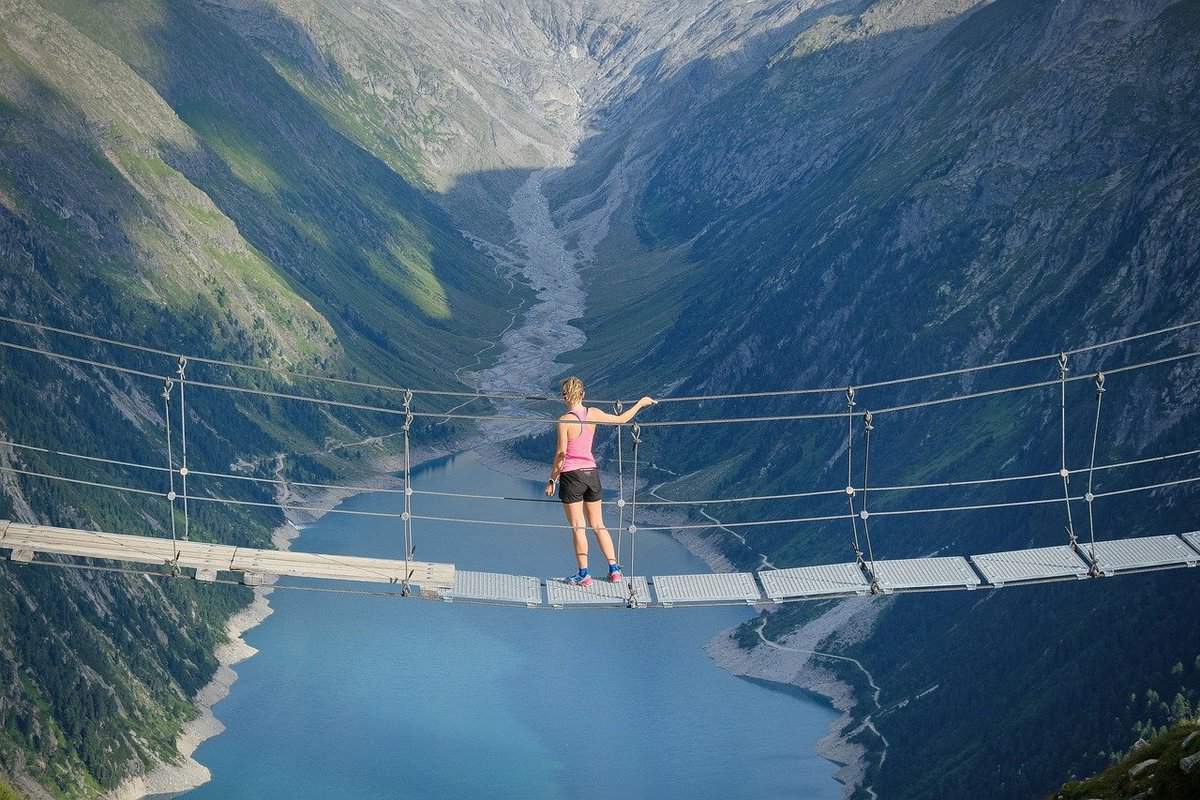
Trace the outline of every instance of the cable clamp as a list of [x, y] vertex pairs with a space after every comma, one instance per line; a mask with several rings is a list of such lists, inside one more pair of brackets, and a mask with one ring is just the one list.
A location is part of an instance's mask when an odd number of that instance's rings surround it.
[[634, 444], [636, 445], [640, 444], [640, 437], [641, 429], [640, 424], [635, 422], [631, 427], [631, 434]]
[[856, 389], [852, 386], [848, 386], [846, 389], [846, 394], [848, 406], [852, 411], [854, 405], [856, 404], [855, 400], [856, 396]]
[[618, 415], [622, 413], [624, 409], [624, 403], [620, 400], [614, 401], [614, 410]]
[[183, 381], [188, 363], [187, 357], [179, 355], [177, 373], [179, 376], [181, 381]]
[[1068, 363], [1068, 357], [1066, 352], [1060, 352], [1058, 359], [1059, 368], [1061, 373], [1065, 376], [1068, 370], [1067, 361]]
[[406, 389], [404, 393], [404, 397], [403, 401], [405, 416], [402, 430], [407, 434], [411, 429], [414, 416], [411, 410], [411, 406], [413, 399], [413, 394], [412, 390]]
[[1095, 377], [1095, 381], [1098, 393], [1101, 394], [1105, 392], [1105, 376], [1102, 371], [1098, 371]]
[[867, 433], [873, 430], [873, 416], [872, 412], [868, 410], [864, 414], [864, 428]]
[[164, 380], [164, 387], [162, 395], [164, 401], [169, 402], [173, 390], [174, 380], [168, 376]]

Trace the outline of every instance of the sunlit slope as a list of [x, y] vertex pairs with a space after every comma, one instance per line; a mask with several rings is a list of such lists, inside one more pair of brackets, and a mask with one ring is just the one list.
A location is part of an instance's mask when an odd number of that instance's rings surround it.
[[[238, 343], [245, 356], [277, 355], [295, 363], [366, 367], [371, 373], [423, 383], [447, 381], [444, 365], [464, 361], [499, 318], [499, 310], [483, 300], [494, 280], [490, 267], [452, 227], [447, 218], [400, 174], [345, 133], [332, 128], [318, 109], [218, 18], [188, 4], [124, 3], [118, 11], [89, 4], [11, 4], [4, 19], [5, 159], [1, 172], [7, 213], [60, 257], [46, 261], [69, 282], [94, 275], [93, 295], [111, 288], [132, 307], [139, 302], [209, 319], [220, 340]], [[397, 141], [389, 152], [399, 164], [409, 155]]]
[[[453, 370], [475, 365], [474, 356], [508, 319], [493, 270], [419, 188], [416, 152], [403, 141], [374, 142], [333, 124], [209, 5], [185, 3], [0, 2], [0, 313], [186, 352], [400, 384], [458, 386]], [[213, 676], [227, 618], [250, 600], [248, 590], [0, 564], [0, 773], [24, 789], [36, 783], [55, 797], [95, 797], [162, 761], [173, 761], [180, 724], [196, 714], [190, 700]], [[149, 464], [166, 464], [161, 384], [5, 349], [1, 354], [0, 433], [7, 440]], [[334, 449], [332, 445], [396, 431], [395, 419], [326, 413], [312, 406], [242, 397], [234, 408], [223, 394], [189, 392], [189, 462], [194, 468], [326, 482], [357, 468], [380, 447]], [[53, 482], [8, 471], [0, 473], [0, 517], [171, 537], [171, 512], [163, 498]], [[283, 515], [266, 507], [193, 504], [189, 521], [192, 540], [264, 546]], [[4, 447], [0, 466], [158, 491], [157, 474]], [[176, 365], [163, 359], [4, 325], [1, 338], [164, 374]], [[189, 491], [266, 505], [277, 498], [270, 484], [214, 480]], [[192, 364], [188, 376], [231, 379], [230, 373]], [[238, 382], [318, 391], [241, 373]], [[172, 397], [178, 436], [179, 388]]]

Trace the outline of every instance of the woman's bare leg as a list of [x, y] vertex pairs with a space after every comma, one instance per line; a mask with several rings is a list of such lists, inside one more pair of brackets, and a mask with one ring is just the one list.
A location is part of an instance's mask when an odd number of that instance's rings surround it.
[[589, 524], [592, 528], [598, 544], [609, 564], [615, 564], [617, 560], [609, 530], [604, 526], [601, 501], [584, 502]]
[[572, 503], [564, 503], [563, 507], [568, 523], [571, 527], [573, 532], [574, 549], [578, 566], [581, 570], [588, 566], [588, 544], [586, 536], [586, 528], [583, 507], [584, 503], [581, 501]]

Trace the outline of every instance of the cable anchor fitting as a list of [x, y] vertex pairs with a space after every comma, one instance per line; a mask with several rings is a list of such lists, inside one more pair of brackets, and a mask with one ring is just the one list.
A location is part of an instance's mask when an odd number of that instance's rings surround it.
[[405, 415], [402, 430], [407, 434], [411, 429], [414, 418], [411, 408], [413, 398], [413, 394], [412, 390], [405, 389], [403, 402]]
[[634, 422], [631, 428], [631, 434], [633, 441], [635, 445], [640, 444], [640, 438], [641, 428], [639, 423]]
[[164, 386], [162, 396], [165, 402], [169, 402], [174, 386], [174, 380], [167, 376], [164, 380]]
[[866, 411], [863, 418], [864, 424], [864, 432], [868, 433], [873, 430], [873, 415], [871, 411]]
[[1105, 374], [1101, 371], [1097, 371], [1095, 378], [1095, 382], [1098, 394], [1102, 394], [1106, 391], [1105, 384]]
[[184, 356], [179, 356], [178, 361], [177, 373], [181, 381], [185, 379], [185, 374], [188, 363], [188, 359]]
[[852, 386], [848, 386], [846, 389], [846, 394], [848, 407], [851, 411], [856, 404], [856, 389]]
[[1062, 375], [1065, 376], [1068, 371], [1068, 357], [1066, 352], [1060, 352], [1058, 359], [1059, 368]]

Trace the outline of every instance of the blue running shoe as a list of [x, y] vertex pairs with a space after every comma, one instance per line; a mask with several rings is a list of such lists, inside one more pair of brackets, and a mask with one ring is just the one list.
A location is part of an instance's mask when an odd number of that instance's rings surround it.
[[623, 577], [620, 565], [616, 564], [611, 564], [609, 567], [608, 580], [612, 583], [617, 583], [621, 581]]
[[564, 579], [564, 582], [570, 585], [583, 587], [587, 587], [591, 585], [593, 581], [591, 576], [586, 572], [579, 572]]

